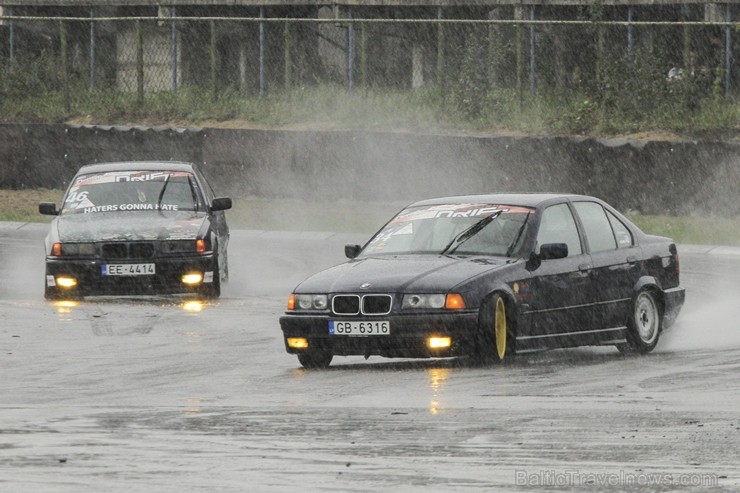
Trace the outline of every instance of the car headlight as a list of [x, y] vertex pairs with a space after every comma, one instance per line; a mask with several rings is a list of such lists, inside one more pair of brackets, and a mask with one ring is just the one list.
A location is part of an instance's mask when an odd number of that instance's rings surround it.
[[96, 252], [95, 243], [55, 243], [52, 249], [52, 254], [55, 256], [94, 256]]
[[167, 254], [203, 253], [207, 251], [208, 246], [203, 238], [196, 240], [176, 240], [166, 241], [161, 244], [161, 249], [162, 253]]
[[288, 310], [317, 310], [319, 311], [328, 309], [328, 296], [324, 294], [292, 294], [288, 304]]
[[452, 310], [465, 308], [465, 304], [461, 295], [456, 293], [449, 293], [447, 294], [408, 294], [404, 295], [402, 303], [402, 309], [445, 309]]

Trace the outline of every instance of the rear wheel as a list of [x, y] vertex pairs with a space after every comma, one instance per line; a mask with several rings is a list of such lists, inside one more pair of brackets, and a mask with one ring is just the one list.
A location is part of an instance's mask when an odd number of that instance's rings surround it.
[[662, 316], [659, 304], [654, 293], [650, 290], [644, 289], [639, 292], [633, 301], [632, 313], [628, 322], [627, 328], [626, 343], [617, 345], [617, 348], [624, 353], [638, 353], [643, 354], [648, 353], [656, 347], [661, 332]]
[[327, 352], [315, 350], [307, 350], [309, 351], [297, 354], [298, 359], [300, 363], [304, 368], [315, 369], [327, 368], [330, 364], [333, 358], [332, 354]]
[[513, 320], [504, 297], [499, 294], [495, 294], [483, 304], [479, 318], [478, 351], [478, 357], [485, 360], [502, 361], [509, 357], [513, 356], [515, 352], [513, 328]]

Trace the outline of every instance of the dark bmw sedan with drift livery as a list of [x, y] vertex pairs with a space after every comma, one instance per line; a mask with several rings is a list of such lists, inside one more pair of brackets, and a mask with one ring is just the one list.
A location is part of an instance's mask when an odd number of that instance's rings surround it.
[[61, 211], [52, 203], [40, 203], [40, 213], [55, 216], [45, 242], [46, 252], [45, 295], [47, 299], [74, 298], [90, 295], [121, 294], [130, 295], [171, 293], [194, 293], [206, 297], [220, 296], [221, 281], [227, 278], [227, 249], [229, 233], [224, 212], [232, 206], [231, 198], [217, 198], [201, 172], [193, 164], [168, 162], [125, 162], [84, 166], [77, 172], [65, 194]]
[[296, 287], [289, 299], [287, 313], [279, 319], [287, 351], [296, 355], [304, 367], [328, 367], [334, 355], [377, 355], [389, 357], [442, 357], [464, 355], [499, 361], [517, 353], [586, 345], [613, 345], [623, 352], [647, 353], [655, 347], [662, 331], [672, 324], [684, 303], [684, 290], [679, 284], [679, 255], [671, 239], [645, 234], [616, 210], [597, 198], [577, 195], [535, 194], [499, 194], [441, 198], [417, 202], [402, 210], [365, 244], [344, 247], [349, 261], [311, 276]]

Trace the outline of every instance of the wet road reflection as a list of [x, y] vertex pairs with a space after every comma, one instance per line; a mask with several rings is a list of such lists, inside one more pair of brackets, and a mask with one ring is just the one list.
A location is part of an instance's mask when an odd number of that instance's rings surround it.
[[[286, 354], [277, 321], [295, 279], [341, 257], [345, 238], [314, 242], [275, 240], [275, 244], [237, 235], [229, 253], [232, 279], [217, 302], [184, 297], [106, 298], [51, 303], [43, 300], [43, 261], [29, 248], [15, 248], [0, 263], [0, 277], [22, 280], [19, 284], [0, 287], [0, 396], [0, 489], [4, 491], [64, 492], [97, 491], [327, 491], [527, 491], [514, 485], [514, 470], [577, 470], [583, 473], [654, 471], [678, 474], [715, 473], [726, 492], [740, 489], [740, 383], [737, 378], [740, 343], [736, 330], [739, 263], [682, 254], [683, 279], [690, 298], [678, 324], [652, 355], [624, 357], [613, 348], [583, 348], [526, 355], [504, 365], [478, 365], [463, 358], [413, 361], [339, 356], [328, 370], [308, 371], [299, 367], [296, 357]], [[272, 276], [267, 290], [259, 283], [284, 255], [288, 259], [312, 259], [278, 266], [287, 277]]]

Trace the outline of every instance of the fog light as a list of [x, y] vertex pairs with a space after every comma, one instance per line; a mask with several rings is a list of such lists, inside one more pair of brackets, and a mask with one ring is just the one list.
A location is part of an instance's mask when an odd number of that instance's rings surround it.
[[192, 285], [196, 285], [201, 283], [203, 279], [203, 275], [200, 273], [191, 273], [183, 275], [181, 280], [183, 284]]
[[288, 347], [296, 349], [305, 349], [309, 347], [308, 339], [304, 338], [288, 338], [286, 339]]
[[56, 282], [57, 286], [67, 289], [73, 288], [77, 285], [77, 281], [76, 279], [72, 277], [67, 277], [61, 276], [56, 278]]
[[451, 341], [452, 341], [451, 337], [429, 337], [427, 340], [427, 347], [430, 349], [440, 349], [449, 348], [451, 345]]

